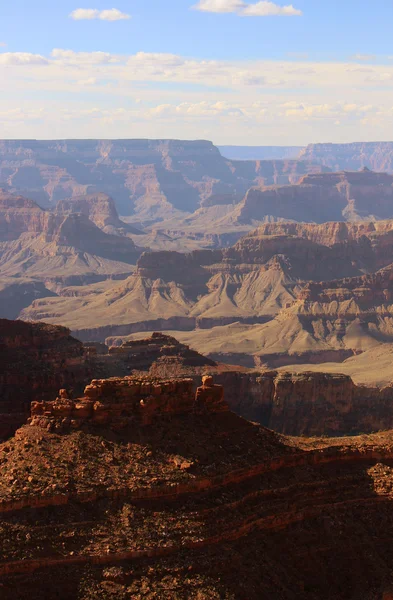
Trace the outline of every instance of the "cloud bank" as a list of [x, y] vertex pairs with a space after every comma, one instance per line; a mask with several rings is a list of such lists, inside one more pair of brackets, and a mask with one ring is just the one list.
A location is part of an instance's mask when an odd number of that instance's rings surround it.
[[318, 62], [310, 60], [243, 60], [199, 58], [168, 53], [137, 52], [125, 55], [101, 51], [81, 52], [71, 49], [55, 48], [48, 55], [0, 51], [0, 93], [2, 100], [0, 111], [1, 138], [132, 138], [137, 137], [197, 139], [202, 137], [216, 142], [250, 145], [301, 145], [310, 142], [385, 139], [393, 139], [393, 63], [365, 64], [358, 57], [356, 64], [353, 58], [343, 62]]

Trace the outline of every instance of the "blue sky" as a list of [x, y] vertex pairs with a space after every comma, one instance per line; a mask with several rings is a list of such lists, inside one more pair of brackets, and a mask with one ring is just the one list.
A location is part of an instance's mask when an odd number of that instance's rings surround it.
[[239, 0], [136, 0], [90, 0], [86, 3], [79, 0], [15, 0], [5, 3], [0, 1], [0, 137], [178, 137], [187, 139], [207, 137], [216, 143], [253, 144], [303, 144], [309, 142], [393, 139], [393, 47], [390, 41], [393, 18], [393, 3], [388, 0], [329, 0], [300, 0], [274, 2]]

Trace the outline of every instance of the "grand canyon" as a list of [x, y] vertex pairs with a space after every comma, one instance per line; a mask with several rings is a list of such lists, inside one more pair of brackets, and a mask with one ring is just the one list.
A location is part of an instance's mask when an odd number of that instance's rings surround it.
[[388, 600], [393, 597], [391, 533], [393, 481], [393, 143], [312, 144], [306, 147], [216, 147], [209, 141], [127, 140], [0, 141], [0, 174], [0, 591], [4, 600], [51, 598], [84, 600], [130, 598], [258, 600], [262, 598], [329, 600]]

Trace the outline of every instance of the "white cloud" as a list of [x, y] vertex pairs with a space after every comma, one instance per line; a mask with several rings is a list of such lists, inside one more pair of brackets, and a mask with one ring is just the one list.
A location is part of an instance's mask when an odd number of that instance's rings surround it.
[[127, 20], [131, 18], [131, 15], [124, 13], [119, 10], [114, 8], [110, 9], [103, 10], [93, 9], [88, 9], [78, 8], [71, 13], [70, 17], [75, 20], [93, 20], [97, 19], [107, 21], [112, 21]]
[[265, 0], [260, 1], [255, 4], [250, 4], [240, 13], [244, 16], [302, 16], [302, 11], [296, 8], [292, 5], [280, 6], [273, 2]]
[[200, 2], [192, 8], [200, 11], [218, 13], [231, 13], [239, 11], [244, 8], [245, 4], [242, 0], [200, 0]]
[[7, 45], [8, 44], [4, 42], [0, 42], [0, 47], [6, 47]]
[[131, 15], [122, 12], [117, 9], [111, 9], [109, 10], [104, 10], [100, 12], [99, 18], [102, 20], [110, 21], [127, 20], [131, 18]]
[[302, 11], [296, 8], [292, 5], [288, 5], [282, 6], [268, 0], [262, 0], [256, 3], [247, 3], [242, 0], [201, 0], [193, 8], [200, 11], [216, 13], [236, 13], [242, 16], [298, 16], [302, 15]]
[[70, 15], [71, 18], [75, 20], [89, 20], [98, 19], [99, 17], [100, 11], [96, 9], [84, 9], [81, 8], [74, 10]]
[[23, 66], [30, 65], [44, 65], [48, 64], [48, 60], [42, 56], [37, 54], [18, 52], [14, 53], [0, 53], [0, 65], [10, 65], [14, 66], [19, 65]]

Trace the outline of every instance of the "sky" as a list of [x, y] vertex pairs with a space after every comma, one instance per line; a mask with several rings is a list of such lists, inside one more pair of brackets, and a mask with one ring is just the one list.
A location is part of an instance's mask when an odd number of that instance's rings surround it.
[[22, 139], [105, 138], [155, 138], [208, 139], [219, 145], [301, 145], [320, 142], [393, 141], [393, 46], [391, 42], [393, 0], [279, 0], [93, 0], [0, 0], [0, 138]]

